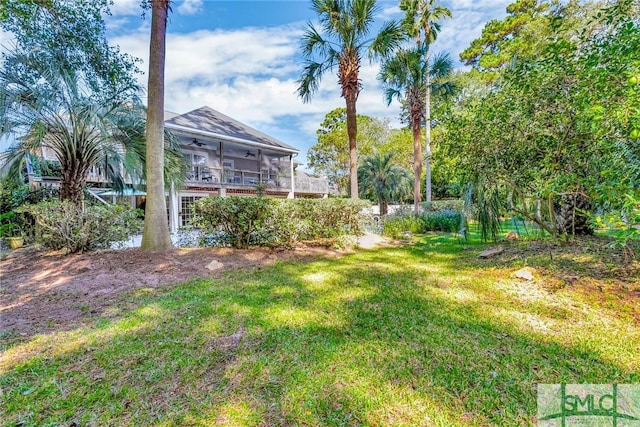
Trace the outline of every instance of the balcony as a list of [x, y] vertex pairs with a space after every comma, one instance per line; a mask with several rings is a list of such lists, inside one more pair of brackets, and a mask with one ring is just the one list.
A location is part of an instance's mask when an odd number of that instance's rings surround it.
[[291, 181], [290, 177], [277, 173], [267, 173], [238, 169], [208, 167], [206, 166], [193, 166], [187, 174], [186, 185], [191, 186], [219, 187], [232, 188], [250, 188], [255, 187], [261, 183], [268, 189], [290, 190], [291, 186]]

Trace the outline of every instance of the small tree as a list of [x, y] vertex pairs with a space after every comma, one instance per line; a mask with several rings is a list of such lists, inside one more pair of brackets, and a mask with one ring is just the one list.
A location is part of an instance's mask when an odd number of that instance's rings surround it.
[[373, 155], [363, 157], [362, 161], [358, 169], [358, 176], [362, 197], [367, 197], [377, 201], [380, 206], [380, 215], [386, 215], [388, 211], [388, 204], [392, 201], [401, 199], [408, 196], [411, 192], [411, 180], [409, 172], [405, 169], [393, 164], [393, 156], [391, 153], [385, 154], [374, 153]]

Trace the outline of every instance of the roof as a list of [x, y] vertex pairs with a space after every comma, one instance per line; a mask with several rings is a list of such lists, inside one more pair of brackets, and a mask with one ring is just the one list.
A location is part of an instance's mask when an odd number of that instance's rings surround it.
[[209, 107], [205, 106], [180, 115], [173, 117], [164, 122], [170, 128], [186, 130], [211, 136], [216, 136], [221, 138], [252, 145], [259, 145], [284, 149], [291, 152], [299, 152], [299, 150], [282, 142], [277, 139], [265, 134], [250, 126], [240, 122]]

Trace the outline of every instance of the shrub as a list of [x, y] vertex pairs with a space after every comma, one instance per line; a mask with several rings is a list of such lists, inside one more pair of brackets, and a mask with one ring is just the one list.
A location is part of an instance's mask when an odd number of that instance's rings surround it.
[[231, 246], [244, 247], [252, 245], [269, 246], [292, 246], [295, 242], [325, 239], [335, 239], [344, 235], [361, 233], [361, 212], [370, 203], [366, 201], [345, 199], [272, 199], [261, 197], [250, 198], [246, 197], [231, 196], [226, 198], [216, 197], [200, 199], [196, 205], [196, 216], [192, 222], [196, 226], [201, 228], [205, 236], [213, 236], [222, 231], [229, 237]]
[[396, 214], [387, 216], [382, 219], [383, 227], [382, 225], [383, 234], [395, 238], [400, 238], [406, 233], [420, 233], [422, 230], [422, 224], [419, 216], [409, 212], [409, 213], [400, 212]]
[[464, 222], [461, 212], [453, 210], [442, 210], [435, 212], [429, 212], [425, 213], [420, 216], [421, 223], [421, 231], [424, 232], [432, 231], [455, 232], [459, 231], [462, 227], [461, 227]]
[[113, 243], [124, 241], [131, 235], [140, 231], [142, 222], [137, 218], [137, 211], [128, 207], [96, 205], [90, 206], [83, 210], [68, 201], [53, 200], [39, 203], [35, 205], [24, 206], [20, 210], [32, 216], [35, 222], [36, 236], [36, 242], [41, 243], [44, 247], [52, 249], [66, 249], [71, 253], [97, 249], [110, 248]]
[[264, 223], [271, 210], [273, 199], [262, 197], [249, 197], [231, 196], [229, 197], [209, 197], [201, 199], [196, 203], [195, 211], [196, 215], [192, 221], [193, 225], [202, 229], [205, 235], [213, 235], [221, 229], [228, 235], [232, 246], [240, 248], [246, 247], [261, 242], [254, 242], [258, 232], [264, 228]]
[[429, 211], [417, 215], [412, 212], [401, 212], [387, 217], [383, 219], [383, 234], [396, 238], [402, 237], [403, 233], [423, 233], [432, 231], [457, 232], [462, 228], [465, 222], [463, 214], [458, 211], [447, 209], [433, 212]]

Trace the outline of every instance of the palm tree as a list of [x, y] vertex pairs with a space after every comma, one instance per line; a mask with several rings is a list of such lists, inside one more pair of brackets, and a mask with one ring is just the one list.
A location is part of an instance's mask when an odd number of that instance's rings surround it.
[[152, 21], [151, 26], [148, 86], [148, 102], [146, 136], [147, 162], [146, 166], [147, 182], [147, 197], [144, 228], [141, 246], [141, 251], [152, 252], [166, 251], [172, 248], [167, 219], [167, 209], [165, 197], [164, 172], [164, 76], [166, 50], [166, 35], [167, 19], [170, 8], [169, 0], [151, 0]]
[[411, 180], [409, 172], [405, 169], [393, 164], [393, 157], [392, 153], [382, 154], [376, 152], [372, 155], [363, 157], [362, 161], [358, 169], [358, 179], [361, 184], [360, 193], [362, 197], [369, 197], [378, 201], [381, 215], [386, 215], [388, 211], [388, 204], [392, 201], [402, 199], [410, 194]]
[[[5, 56], [0, 71], [0, 135], [11, 133], [18, 135], [17, 144], [8, 150], [3, 171], [16, 174], [25, 156], [42, 153], [43, 148], [56, 155], [61, 167], [60, 198], [70, 200], [78, 206], [82, 206], [88, 170], [94, 166], [103, 167], [109, 180], [113, 183], [116, 190], [123, 190], [125, 173], [136, 182], [141, 183], [144, 179], [145, 150], [143, 134], [144, 122], [144, 108], [136, 96], [137, 88], [126, 85], [114, 88], [108, 95], [92, 90], [85, 73], [64, 66], [65, 62], [60, 53], [45, 56], [45, 61], [37, 50], [28, 52], [13, 52]], [[179, 168], [175, 173], [180, 173], [181, 156], [175, 143], [171, 150], [177, 157], [170, 163]]]
[[356, 169], [357, 162], [356, 139], [357, 135], [356, 112], [356, 102], [361, 89], [361, 83], [359, 79], [359, 72], [363, 56], [368, 55], [370, 60], [387, 55], [401, 43], [403, 36], [397, 24], [392, 22], [385, 24], [375, 37], [369, 38], [370, 29], [377, 9], [375, 0], [312, 0], [312, 8], [319, 17], [321, 31], [309, 24], [302, 38], [302, 54], [305, 60], [305, 66], [299, 79], [297, 93], [307, 103], [318, 89], [321, 79], [325, 72], [338, 68], [338, 80], [342, 90], [341, 96], [345, 98], [347, 113], [347, 131], [349, 142], [350, 166], [350, 193], [352, 198], [358, 198], [358, 183]]
[[[439, 20], [452, 17], [451, 11], [447, 8], [437, 4], [438, 0], [400, 0], [400, 7], [405, 13], [403, 24], [407, 31], [410, 37], [414, 37], [419, 48], [423, 48], [426, 66], [429, 70], [430, 54], [429, 46], [435, 41], [440, 30]], [[425, 163], [426, 171], [426, 202], [431, 201], [431, 113], [431, 103], [430, 99], [431, 93], [430, 77], [427, 72], [425, 75], [426, 91], [425, 98], [425, 131], [426, 159]]]
[[409, 118], [413, 136], [414, 160], [414, 211], [419, 212], [419, 204], [421, 200], [421, 189], [420, 180], [422, 172], [422, 153], [421, 126], [424, 115], [425, 107], [424, 100], [428, 85], [432, 92], [445, 96], [451, 94], [455, 87], [446, 79], [453, 73], [453, 62], [448, 54], [440, 54], [434, 59], [429, 71], [425, 59], [423, 48], [405, 49], [399, 50], [396, 55], [383, 63], [378, 77], [382, 82], [385, 89], [386, 101], [388, 105], [392, 102], [393, 98], [407, 102], [409, 111]]

